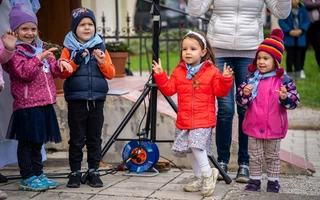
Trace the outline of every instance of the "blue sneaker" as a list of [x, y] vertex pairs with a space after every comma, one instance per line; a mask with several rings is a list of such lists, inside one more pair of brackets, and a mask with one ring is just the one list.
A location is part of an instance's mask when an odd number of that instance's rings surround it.
[[42, 182], [48, 185], [49, 187], [49, 189], [53, 189], [57, 187], [58, 186], [58, 182], [57, 182], [46, 177], [46, 175], [42, 174], [39, 176], [38, 175], [38, 179]]
[[20, 190], [25, 191], [43, 191], [48, 189], [50, 187], [47, 184], [39, 180], [37, 176], [33, 176], [27, 179], [21, 180], [21, 182], [19, 188]]

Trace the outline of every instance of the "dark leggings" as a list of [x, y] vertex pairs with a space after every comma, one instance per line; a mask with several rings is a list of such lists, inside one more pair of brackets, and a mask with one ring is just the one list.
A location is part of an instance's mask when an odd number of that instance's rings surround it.
[[20, 170], [20, 174], [23, 180], [33, 176], [38, 176], [42, 174], [43, 172], [42, 156], [41, 153], [42, 143], [31, 142], [29, 141], [25, 141], [19, 140], [21, 141], [18, 141], [17, 155], [18, 159], [18, 163]]

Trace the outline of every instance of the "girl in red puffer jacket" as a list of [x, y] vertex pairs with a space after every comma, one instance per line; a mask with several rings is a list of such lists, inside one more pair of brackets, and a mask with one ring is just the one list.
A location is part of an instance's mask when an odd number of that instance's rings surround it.
[[174, 143], [172, 147], [173, 153], [177, 156], [183, 156], [188, 155], [195, 177], [190, 183], [184, 186], [184, 190], [190, 192], [202, 191], [202, 196], [210, 196], [214, 191], [217, 178], [219, 172], [216, 168], [211, 169], [207, 156], [212, 154], [212, 130], [216, 124], [215, 96], [222, 97], [227, 95], [233, 82], [233, 72], [231, 68], [225, 64], [223, 73], [221, 74], [215, 63], [213, 51], [204, 34], [190, 31], [182, 38], [180, 56], [181, 61], [175, 69], [169, 79], [161, 66], [161, 59], [159, 62], [153, 61], [153, 65], [154, 77], [159, 88], [164, 95], [171, 96], [177, 93], [178, 97], [178, 110], [176, 124], [176, 135]]

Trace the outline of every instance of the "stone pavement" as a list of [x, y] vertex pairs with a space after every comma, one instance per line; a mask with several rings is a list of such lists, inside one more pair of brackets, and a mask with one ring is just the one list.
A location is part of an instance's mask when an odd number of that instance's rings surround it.
[[[103, 188], [93, 188], [85, 184], [78, 188], [66, 188], [67, 178], [52, 178], [58, 181], [60, 185], [56, 189], [48, 190], [44, 192], [27, 192], [18, 190], [19, 180], [10, 180], [6, 183], [0, 183], [0, 189], [4, 191], [8, 194], [7, 200], [25, 200], [29, 199], [36, 200], [88, 200], [100, 200], [104, 199], [113, 200], [147, 200], [151, 199], [164, 200], [226, 200], [232, 199], [246, 200], [248, 199], [271, 200], [316, 200], [320, 200], [320, 177], [304, 176], [289, 176], [281, 175], [280, 181], [281, 189], [279, 194], [266, 193], [266, 180], [264, 179], [262, 183], [262, 192], [244, 192], [245, 184], [240, 184], [233, 182], [229, 185], [222, 181], [217, 183], [215, 191], [213, 195], [209, 197], [202, 197], [200, 192], [190, 193], [182, 191], [183, 185], [187, 183], [188, 179], [193, 173], [189, 170], [181, 170], [174, 168], [169, 171], [161, 173], [157, 176], [149, 177], [123, 176], [124, 172], [119, 172], [113, 175], [110, 174], [102, 177], [104, 184]], [[46, 168], [44, 173], [67, 173], [69, 168], [63, 167], [55, 168]], [[6, 168], [0, 172], [6, 175], [10, 175], [17, 174], [18, 170], [13, 168]], [[236, 174], [230, 174], [233, 179]]]

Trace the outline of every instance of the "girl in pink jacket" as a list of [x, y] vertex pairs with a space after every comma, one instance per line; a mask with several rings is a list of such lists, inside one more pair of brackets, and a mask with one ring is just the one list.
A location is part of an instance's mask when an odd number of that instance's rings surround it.
[[280, 188], [279, 180], [280, 166], [280, 155], [279, 157], [281, 139], [285, 137], [288, 128], [287, 109], [294, 109], [300, 102], [298, 93], [294, 82], [284, 71], [279, 65], [281, 62], [284, 50], [283, 41], [283, 33], [281, 29], [275, 29], [271, 32], [271, 36], [265, 39], [259, 46], [255, 57], [253, 61], [248, 67], [249, 72], [251, 72], [237, 90], [236, 95], [237, 104], [244, 106], [248, 106], [243, 123], [243, 132], [249, 136], [248, 150], [250, 157], [250, 179], [245, 189], [248, 191], [260, 191], [262, 175], [262, 161], [264, 155], [267, 165], [267, 176], [268, 180], [267, 187], [267, 192], [278, 193]]
[[[14, 38], [13, 32], [10, 30], [9, 29], [6, 33], [1, 36], [0, 43], [0, 64], [6, 63], [7, 61], [11, 59], [15, 46], [17, 40], [15, 36]], [[3, 91], [4, 87], [3, 73], [1, 65], [0, 66], [0, 92]]]
[[13, 110], [7, 132], [7, 139], [14, 139], [18, 141], [17, 155], [21, 178], [19, 189], [27, 191], [42, 191], [51, 188], [57, 187], [58, 182], [48, 179], [43, 172], [43, 168], [41, 150], [42, 145], [47, 142], [61, 142], [60, 132], [55, 111], [53, 105], [56, 101], [56, 90], [53, 78], [62, 75], [62, 70], [65, 66], [59, 64], [52, 53], [55, 49], [44, 50], [43, 43], [38, 36], [38, 20], [31, 8], [24, 4], [18, 4], [13, 7], [9, 14], [10, 29], [14, 31], [17, 38], [16, 46], [12, 57], [7, 63], [3, 65], [3, 69], [10, 75], [10, 81], [11, 93], [14, 99], [13, 106]]

